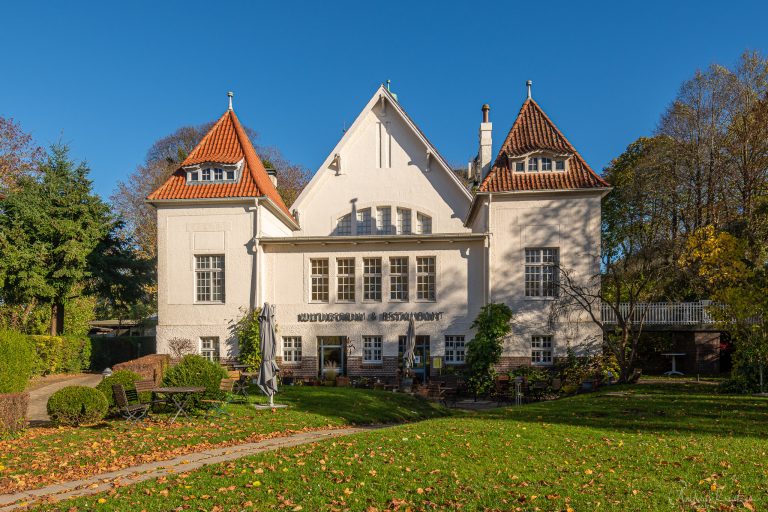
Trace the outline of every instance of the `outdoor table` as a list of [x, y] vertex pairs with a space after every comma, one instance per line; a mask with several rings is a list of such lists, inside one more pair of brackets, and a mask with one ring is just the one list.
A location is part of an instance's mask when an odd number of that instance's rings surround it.
[[171, 403], [173, 403], [177, 410], [170, 423], [173, 423], [181, 413], [188, 419], [189, 419], [186, 409], [193, 394], [203, 393], [206, 389], [203, 387], [193, 387], [160, 387], [152, 389], [152, 393], [163, 394], [169, 397]]
[[662, 353], [663, 356], [671, 357], [671, 366], [672, 364], [671, 370], [664, 373], [664, 375], [681, 375], [679, 376], [685, 375], [681, 372], [677, 371], [676, 366], [676, 356], [685, 356], [687, 353]]

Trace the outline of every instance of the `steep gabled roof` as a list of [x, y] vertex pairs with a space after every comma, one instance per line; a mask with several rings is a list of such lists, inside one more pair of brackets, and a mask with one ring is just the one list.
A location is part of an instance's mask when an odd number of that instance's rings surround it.
[[[267, 197], [281, 210], [293, 219], [290, 213], [269, 177], [263, 164], [233, 110], [228, 110], [222, 115], [169, 179], [146, 198], [150, 202], [158, 200]], [[244, 160], [240, 180], [235, 183], [203, 183], [187, 184], [184, 167], [207, 162], [225, 164], [234, 164]]]
[[[503, 144], [491, 169], [479, 188], [479, 192], [496, 192], [546, 190], [573, 190], [610, 187], [607, 183], [594, 172], [541, 108], [532, 98], [528, 98], [522, 105], [520, 112]], [[567, 171], [537, 172], [516, 172], [511, 167], [510, 157], [516, 157], [539, 151], [544, 151], [568, 156]]]

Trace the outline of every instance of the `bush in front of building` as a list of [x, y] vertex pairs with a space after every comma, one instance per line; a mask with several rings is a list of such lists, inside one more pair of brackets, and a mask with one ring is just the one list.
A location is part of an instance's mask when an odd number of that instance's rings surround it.
[[19, 393], [24, 391], [37, 363], [37, 357], [28, 337], [18, 332], [10, 330], [0, 330], [0, 393]]
[[41, 336], [29, 336], [34, 345], [38, 360], [35, 373], [39, 375], [44, 375], [60, 373], [77, 373], [89, 368], [91, 357], [91, 342], [89, 338], [84, 336]]
[[135, 383], [143, 379], [138, 373], [126, 370], [117, 370], [109, 376], [104, 378], [96, 387], [97, 390], [101, 391], [107, 400], [110, 409], [116, 407], [114, 399], [112, 386], [116, 384], [122, 385], [126, 390], [135, 389]]
[[475, 396], [484, 395], [492, 389], [495, 375], [494, 366], [500, 362], [503, 346], [503, 340], [511, 331], [511, 323], [513, 316], [513, 311], [504, 303], [492, 303], [482, 307], [471, 327], [476, 330], [476, 334], [472, 341], [467, 345], [466, 360], [469, 376], [467, 383], [470, 390]]
[[56, 391], [49, 399], [47, 405], [47, 411], [54, 425], [78, 426], [96, 423], [100, 421], [106, 416], [108, 409], [108, 401], [102, 392], [98, 389], [82, 386], [69, 386]]
[[163, 385], [173, 387], [205, 387], [204, 396], [194, 395], [194, 405], [199, 407], [201, 398], [217, 400], [222, 398], [223, 394], [219, 388], [222, 379], [228, 377], [226, 369], [220, 365], [201, 356], [192, 354], [184, 356], [178, 364], [167, 369], [163, 378]]
[[246, 311], [242, 318], [235, 324], [234, 333], [238, 341], [239, 351], [239, 362], [248, 366], [249, 371], [257, 371], [261, 363], [260, 342], [260, 327], [259, 318], [261, 311], [260, 307], [255, 309]]

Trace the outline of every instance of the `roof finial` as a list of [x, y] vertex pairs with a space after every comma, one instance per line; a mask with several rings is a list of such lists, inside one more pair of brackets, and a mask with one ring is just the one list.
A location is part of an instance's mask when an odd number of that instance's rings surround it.
[[532, 99], [531, 86], [532, 88], [532, 80], [527, 80], [526, 84], [527, 86], [527, 97], [528, 99]]
[[230, 90], [227, 94], [229, 101], [229, 105], [228, 109], [231, 110], [233, 110], [233, 104], [232, 104], [234, 93], [231, 91]]
[[391, 91], [391, 80], [389, 79], [387, 80], [386, 81], [386, 86], [388, 91]]

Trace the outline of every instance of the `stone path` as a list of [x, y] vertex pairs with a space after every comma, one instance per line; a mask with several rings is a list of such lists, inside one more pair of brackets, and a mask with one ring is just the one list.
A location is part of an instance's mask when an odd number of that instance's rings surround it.
[[101, 374], [83, 374], [64, 379], [56, 378], [52, 383], [38, 387], [29, 391], [29, 402], [27, 414], [27, 418], [31, 425], [40, 425], [48, 422], [47, 405], [48, 398], [55, 392], [64, 387], [76, 385], [94, 387], [102, 380]]
[[374, 430], [383, 427], [350, 427], [338, 429], [308, 432], [251, 443], [214, 449], [188, 454], [164, 461], [158, 461], [107, 473], [102, 473], [83, 479], [20, 492], [13, 494], [0, 495], [0, 512], [22, 509], [45, 502], [52, 502], [104, 492], [116, 487], [131, 485], [172, 473], [188, 472], [207, 465], [221, 463], [264, 452]]

